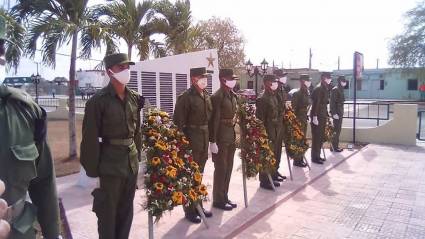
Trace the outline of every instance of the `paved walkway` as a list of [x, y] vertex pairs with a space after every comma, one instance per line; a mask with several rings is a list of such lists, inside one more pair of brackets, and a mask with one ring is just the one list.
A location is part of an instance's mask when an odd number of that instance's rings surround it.
[[[214, 216], [207, 220], [211, 228], [207, 229], [201, 224], [190, 224], [184, 218], [183, 210], [179, 208], [165, 215], [154, 228], [155, 238], [327, 238], [425, 238], [425, 147], [411, 147], [370, 145], [359, 151], [345, 151], [341, 154], [332, 154], [327, 150], [328, 161], [322, 166], [312, 165], [312, 171], [294, 168], [294, 181], [288, 180], [275, 192], [259, 189], [257, 180], [248, 180], [248, 192], [249, 208], [244, 208], [243, 203], [242, 178], [239, 167], [240, 163], [239, 157], [235, 156], [235, 166], [231, 181], [230, 198], [238, 203], [238, 208], [230, 212], [212, 209]], [[90, 193], [96, 183], [91, 183], [89, 187], [83, 188], [75, 185], [78, 179], [78, 174], [58, 179], [58, 192], [63, 199], [71, 229], [74, 238], [97, 238], [96, 217], [91, 211], [91, 198]], [[143, 190], [139, 190], [136, 194], [134, 219], [130, 238], [148, 238], [147, 214], [142, 208], [143, 200]], [[212, 184], [213, 164], [208, 160], [204, 180], [211, 194]], [[288, 167], [285, 159], [281, 165], [283, 172]], [[211, 204], [206, 202], [205, 207], [210, 208]]]

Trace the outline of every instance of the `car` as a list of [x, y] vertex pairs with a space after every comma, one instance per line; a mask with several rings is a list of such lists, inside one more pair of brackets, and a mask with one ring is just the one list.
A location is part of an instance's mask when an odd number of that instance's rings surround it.
[[251, 89], [242, 89], [238, 91], [237, 94], [246, 99], [247, 99], [248, 103], [255, 103], [256, 99], [256, 97], [255, 90]]

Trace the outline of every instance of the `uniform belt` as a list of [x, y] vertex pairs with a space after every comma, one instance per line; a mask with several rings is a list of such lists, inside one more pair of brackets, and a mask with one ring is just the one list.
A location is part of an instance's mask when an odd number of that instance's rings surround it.
[[208, 125], [187, 125], [188, 128], [197, 129], [208, 130]]
[[102, 138], [102, 142], [108, 144], [112, 145], [129, 146], [134, 142], [133, 139], [134, 138], [120, 139], [114, 139]]

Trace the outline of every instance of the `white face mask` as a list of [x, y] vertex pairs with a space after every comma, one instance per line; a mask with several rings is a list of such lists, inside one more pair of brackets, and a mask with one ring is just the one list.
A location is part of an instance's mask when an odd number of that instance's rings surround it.
[[348, 84], [346, 82], [342, 82], [340, 83], [342, 87], [344, 87]]
[[237, 82], [235, 81], [237, 80], [226, 80], [225, 83], [225, 85], [231, 89], [233, 89], [235, 86]]
[[287, 80], [287, 77], [286, 76], [281, 78], [280, 77], [279, 82], [280, 82], [284, 84], [286, 84]]
[[270, 87], [271, 90], [274, 91], [278, 88], [278, 83], [277, 82], [273, 82], [271, 86]]
[[308, 89], [311, 85], [311, 81], [305, 81], [304, 84]]
[[325, 79], [326, 84], [329, 85], [331, 83], [332, 79], [330, 78], [326, 78], [328, 79]]
[[130, 70], [128, 69], [126, 69], [120, 72], [116, 73], [115, 73], [110, 70], [110, 71], [115, 79], [119, 81], [121, 84], [126, 85], [130, 80]]
[[207, 87], [208, 81], [207, 83], [207, 78], [202, 78], [198, 80], [196, 84], [197, 84], [199, 88], [203, 90], [204, 89]]

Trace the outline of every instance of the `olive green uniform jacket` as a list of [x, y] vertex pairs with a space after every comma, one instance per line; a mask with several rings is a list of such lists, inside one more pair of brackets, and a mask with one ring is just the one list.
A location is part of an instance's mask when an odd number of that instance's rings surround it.
[[[329, 117], [328, 113], [327, 106], [329, 102], [329, 91], [326, 85], [321, 84], [314, 89], [312, 93], [312, 108], [310, 112], [311, 119], [312, 135], [312, 140], [311, 159], [320, 159], [320, 153], [325, 137], [325, 129], [328, 117]], [[317, 116], [318, 121], [318, 125], [313, 124], [313, 116]]]
[[30, 95], [20, 90], [0, 85], [0, 179], [6, 184], [6, 190], [2, 197], [6, 200], [9, 205], [16, 205], [25, 200], [27, 190], [33, 204], [26, 202], [22, 213], [18, 216], [12, 219], [12, 227], [11, 238], [35, 238], [33, 223], [36, 216], [40, 225], [45, 238], [56, 238], [59, 234], [59, 213], [54, 171], [53, 162], [50, 150], [46, 140], [47, 129], [46, 112], [41, 108], [32, 100]]
[[[140, 111], [141, 109], [139, 105], [140, 95], [136, 92], [126, 87], [126, 97], [123, 101], [119, 99], [112, 85], [112, 83], [102, 89], [87, 101], [84, 116], [82, 130], [82, 136], [80, 160], [89, 177], [112, 176], [127, 177], [138, 173], [138, 154], [141, 150], [142, 143], [142, 138], [140, 124]], [[117, 145], [111, 141], [127, 140], [133, 139], [133, 143]]]
[[299, 90], [293, 93], [292, 100], [291, 104], [297, 119], [298, 119], [301, 125], [302, 129], [305, 135], [307, 131], [308, 113], [309, 106], [311, 105], [309, 93], [307, 88], [301, 87]]
[[332, 139], [332, 145], [334, 149], [337, 149], [339, 144], [339, 140], [342, 124], [344, 112], [344, 101], [345, 103], [344, 89], [339, 83], [337, 87], [336, 85], [331, 91], [330, 100], [330, 111], [332, 116], [336, 114], [339, 116], [339, 119], [333, 119], [334, 133]]

